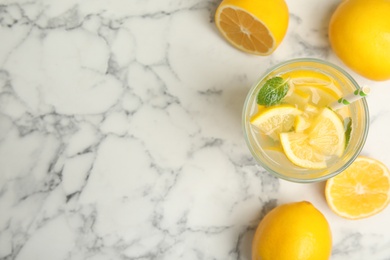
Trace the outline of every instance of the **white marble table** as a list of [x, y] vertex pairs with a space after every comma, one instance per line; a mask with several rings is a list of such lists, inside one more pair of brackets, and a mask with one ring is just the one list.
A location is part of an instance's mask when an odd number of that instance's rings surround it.
[[341, 66], [351, 73], [359, 83], [371, 85], [373, 91], [368, 99], [371, 117], [370, 132], [362, 154], [378, 159], [390, 167], [390, 82], [372, 82], [353, 73], [340, 62], [331, 50], [327, 38], [327, 22], [339, 0], [288, 0], [291, 17], [287, 35], [277, 51], [266, 57], [252, 56], [233, 49], [219, 34], [213, 21], [213, 15], [219, 1], [193, 0], [121, 0], [97, 1], [1, 0], [0, 5], [0, 260], [104, 260], [108, 259], [169, 260], [250, 259], [250, 245], [254, 230], [264, 213], [278, 204], [303, 200], [311, 201], [327, 217], [333, 232], [333, 260], [348, 259], [379, 260], [390, 259], [390, 207], [378, 215], [359, 221], [344, 220], [330, 212], [323, 195], [324, 184], [297, 184], [276, 179], [255, 164], [245, 144], [240, 124], [243, 101], [252, 83], [271, 65], [291, 58], [312, 57], [324, 59]]

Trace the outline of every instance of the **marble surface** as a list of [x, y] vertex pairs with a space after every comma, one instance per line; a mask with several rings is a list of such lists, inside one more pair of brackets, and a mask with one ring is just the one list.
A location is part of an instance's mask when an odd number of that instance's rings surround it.
[[357, 75], [344, 66], [330, 49], [327, 37], [327, 26], [331, 13], [340, 0], [287, 0], [290, 13], [290, 24], [284, 41], [271, 56], [259, 57], [243, 53], [230, 46], [218, 33], [212, 17], [220, 1], [214, 0], [109, 0], [67, 0], [1, 0], [0, 8], [0, 260], [33, 260], [180, 259], [250, 259], [250, 244], [256, 226], [263, 215], [278, 204], [304, 200], [311, 201], [329, 220], [333, 234], [332, 259], [364, 259], [377, 260], [390, 259], [390, 207], [374, 217], [357, 221], [345, 220], [333, 214], [326, 205], [323, 194], [324, 184], [296, 184], [276, 179], [255, 164], [244, 141], [241, 126], [241, 111], [246, 94], [252, 84], [269, 66], [291, 58], [314, 57], [330, 61], [348, 70], [360, 84], [371, 85], [372, 92], [368, 99], [371, 117], [370, 132], [362, 154], [379, 159], [390, 168], [390, 113], [389, 109], [390, 82], [373, 82]]

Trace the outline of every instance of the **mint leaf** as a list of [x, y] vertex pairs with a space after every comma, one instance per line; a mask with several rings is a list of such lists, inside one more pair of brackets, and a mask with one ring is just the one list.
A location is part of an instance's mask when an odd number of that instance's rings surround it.
[[348, 145], [350, 140], [352, 128], [352, 121], [350, 117], [346, 118], [344, 120], [345, 138], [346, 139], [345, 142], [345, 149]]
[[270, 106], [274, 105], [279, 104], [286, 94], [287, 94], [289, 87], [288, 83], [282, 78], [280, 77], [274, 77], [269, 79], [268, 79], [260, 90], [257, 97], [257, 103], [260, 105]]

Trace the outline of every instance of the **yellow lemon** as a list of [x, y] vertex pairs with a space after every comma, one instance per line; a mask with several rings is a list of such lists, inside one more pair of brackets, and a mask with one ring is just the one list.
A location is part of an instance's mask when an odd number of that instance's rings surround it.
[[286, 133], [281, 133], [280, 136], [281, 143], [285, 154], [290, 161], [296, 165], [304, 168], [311, 169], [321, 169], [326, 168], [326, 157], [321, 153], [317, 152], [310, 142], [309, 136], [307, 134], [300, 132], [290, 132]]
[[331, 209], [339, 216], [350, 219], [358, 219], [371, 216], [383, 210], [390, 203], [390, 173], [387, 167], [382, 163], [377, 160], [363, 156], [359, 156], [345, 171], [327, 181], [325, 191], [326, 199]]
[[284, 0], [274, 0], [270, 1], [258, 0], [223, 0], [217, 9], [215, 15], [216, 26], [227, 41], [237, 48], [245, 52], [257, 55], [269, 55], [274, 51], [283, 39], [287, 30], [289, 18], [288, 8]]
[[376, 80], [386, 80], [390, 79], [390, 21], [389, 17], [390, 11], [390, 1], [386, 0], [346, 0], [341, 2], [333, 14], [329, 24], [329, 38], [331, 46], [338, 57], [349, 67], [356, 72], [369, 79]]
[[345, 135], [343, 123], [336, 113], [328, 108], [324, 108], [320, 114], [314, 118], [309, 128], [303, 132], [290, 132], [280, 133], [280, 141], [286, 156], [293, 164], [310, 169], [320, 169], [326, 167], [326, 157], [334, 155], [340, 157], [344, 151], [345, 145]]
[[302, 113], [302, 111], [293, 106], [289, 105], [277, 105], [272, 107], [261, 110], [251, 118], [250, 122], [259, 129], [260, 132], [267, 135], [276, 140], [279, 138], [279, 134], [283, 132], [290, 131], [294, 125], [295, 119], [296, 116]]
[[290, 82], [290, 86], [294, 88], [294, 92], [301, 92], [305, 93], [310, 96], [310, 101], [320, 107], [324, 107], [335, 101], [341, 97], [342, 93], [341, 88], [338, 82], [333, 80], [325, 74], [315, 71], [306, 70], [302, 69], [302, 70], [287, 72], [282, 77]]
[[252, 260], [327, 260], [330, 258], [332, 246], [332, 234], [328, 222], [322, 213], [309, 202], [304, 201], [280, 205], [269, 212], [261, 221], [256, 230], [252, 245]]

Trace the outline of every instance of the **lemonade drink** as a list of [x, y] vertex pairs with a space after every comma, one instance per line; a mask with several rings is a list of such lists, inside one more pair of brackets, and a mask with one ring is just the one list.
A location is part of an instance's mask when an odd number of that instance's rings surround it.
[[301, 181], [306, 182], [320, 180], [333, 176], [352, 163], [362, 148], [367, 134], [368, 126], [368, 114], [365, 100], [361, 100], [337, 110], [330, 109], [329, 105], [360, 87], [343, 71], [322, 61], [306, 59], [291, 61], [275, 68], [254, 86], [248, 96], [244, 109], [244, 129], [248, 145], [253, 155], [264, 168], [282, 178], [294, 181]]

